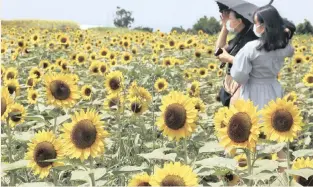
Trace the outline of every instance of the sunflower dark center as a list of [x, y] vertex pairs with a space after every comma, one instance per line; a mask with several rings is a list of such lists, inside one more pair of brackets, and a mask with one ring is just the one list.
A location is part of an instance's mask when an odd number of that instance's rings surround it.
[[48, 63], [43, 63], [43, 67], [45, 70], [48, 66]]
[[170, 41], [169, 44], [170, 46], [174, 46], [175, 44], [175, 42], [174, 41]]
[[18, 110], [12, 110], [9, 115], [11, 116], [10, 119], [15, 122], [19, 122], [21, 120], [22, 116], [21, 112]]
[[101, 54], [102, 56], [106, 56], [107, 55], [107, 51], [102, 51]]
[[247, 165], [247, 160], [243, 158], [242, 158], [238, 160], [238, 163], [239, 167], [246, 167]]
[[39, 71], [35, 71], [34, 74], [35, 74], [38, 79], [41, 75]]
[[193, 85], [192, 84], [191, 89], [194, 93], [196, 91], [196, 87], [197, 86]]
[[131, 110], [135, 113], [139, 113], [142, 109], [142, 108], [141, 104], [135, 102], [131, 104]]
[[297, 179], [297, 182], [303, 186], [313, 186], [313, 175], [309, 177], [307, 181], [304, 177], [299, 176]]
[[208, 50], [207, 52], [208, 54], [212, 54], [214, 52], [212, 50]]
[[186, 186], [186, 185], [182, 177], [175, 175], [169, 175], [165, 177], [162, 181], [160, 186]]
[[137, 185], [138, 186], [152, 186], [148, 183], [150, 182], [142, 182]]
[[130, 58], [130, 56], [126, 55], [124, 57], [125, 62], [126, 60], [127, 62]]
[[282, 109], [278, 110], [272, 115], [272, 125], [275, 130], [280, 132], [284, 132], [289, 131], [292, 126], [293, 122], [293, 118], [290, 112], [286, 110]]
[[181, 104], [175, 103], [168, 106], [165, 111], [165, 115], [164, 116], [166, 125], [171, 129], [176, 130], [180, 129], [181, 128], [185, 125], [186, 119], [186, 112], [185, 108]]
[[199, 112], [201, 108], [199, 103], [198, 102], [195, 106], [195, 110], [196, 108]]
[[195, 55], [195, 56], [199, 58], [200, 56], [201, 58], [201, 53], [200, 52], [196, 52]]
[[224, 177], [224, 179], [228, 182], [232, 181], [234, 179], [234, 175], [231, 173], [227, 173]]
[[9, 85], [8, 88], [9, 93], [12, 94], [16, 91], [16, 86], [14, 85]]
[[64, 100], [68, 99], [71, 93], [71, 91], [69, 85], [64, 82], [60, 80], [55, 80], [50, 83], [50, 89], [51, 93], [56, 99], [60, 100]]
[[63, 37], [62, 39], [61, 37], [61, 43], [66, 43], [67, 42], [67, 38]]
[[67, 65], [66, 64], [62, 64], [62, 69], [65, 70], [67, 69]]
[[97, 131], [91, 120], [85, 119], [78, 122], [73, 129], [72, 132], [71, 136], [73, 144], [78, 148], [83, 149], [87, 148], [92, 146], [96, 139]]
[[313, 83], [313, 76], [309, 76], [307, 79], [308, 84], [309, 83]]
[[82, 63], [83, 61], [84, 63], [85, 59], [83, 56], [79, 56], [78, 58], [78, 62]]
[[95, 56], [94, 55], [90, 57], [92, 58], [90, 59], [95, 60]]
[[24, 45], [24, 43], [20, 41], [19, 43], [18, 41], [18, 46], [21, 47], [25, 46]]
[[109, 82], [110, 87], [112, 90], [116, 90], [120, 88], [120, 82], [118, 78], [112, 78]]
[[39, 166], [42, 168], [46, 167], [52, 164], [54, 162], [43, 162], [43, 161], [51, 159], [55, 159], [57, 156], [57, 155], [56, 151], [54, 147], [51, 143], [47, 142], [42, 142], [38, 144], [37, 145], [34, 150], [34, 156], [33, 154], [34, 159], [38, 166]]
[[38, 36], [34, 36], [33, 39], [35, 42], [38, 38]]
[[7, 79], [13, 79], [15, 76], [16, 75], [12, 72], [8, 72], [7, 77]]
[[163, 82], [159, 82], [158, 85], [159, 90], [160, 89], [164, 88], [164, 86], [165, 86]]
[[200, 73], [200, 75], [205, 75], [205, 71], [203, 70], [201, 70]]
[[98, 67], [94, 67], [92, 70], [93, 73], [98, 73], [99, 71]]
[[34, 81], [33, 80], [31, 77], [29, 80], [28, 78], [27, 85], [29, 86], [33, 86]]
[[90, 88], [86, 88], [84, 92], [86, 96], [90, 96], [91, 92], [91, 89]]
[[107, 72], [106, 71], [106, 65], [105, 67], [104, 65], [100, 67], [100, 71], [103, 73]]
[[296, 61], [296, 63], [301, 63], [302, 61], [302, 59], [301, 58], [297, 58]]
[[171, 65], [171, 61], [170, 60], [166, 60], [165, 64], [167, 65]]
[[251, 121], [251, 120], [248, 114], [242, 112], [238, 112], [231, 117], [229, 124], [228, 131], [227, 131], [229, 138], [233, 141], [237, 143], [241, 143], [245, 142], [249, 139], [251, 126], [252, 126]]
[[31, 98], [34, 100], [38, 97], [37, 96], [36, 94], [32, 94]]
[[4, 114], [7, 108], [7, 106], [6, 99], [3, 97], [1, 97], [1, 116]]

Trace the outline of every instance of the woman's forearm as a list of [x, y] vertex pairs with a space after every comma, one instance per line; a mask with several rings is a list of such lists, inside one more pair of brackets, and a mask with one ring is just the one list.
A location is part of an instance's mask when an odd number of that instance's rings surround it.
[[216, 48], [223, 48], [226, 44], [227, 37], [228, 33], [228, 29], [227, 31], [226, 27], [222, 27], [222, 29], [219, 35], [218, 39], [216, 43]]

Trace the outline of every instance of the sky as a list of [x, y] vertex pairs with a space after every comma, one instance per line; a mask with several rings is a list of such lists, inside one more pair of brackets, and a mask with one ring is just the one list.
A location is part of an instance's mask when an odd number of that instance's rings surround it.
[[[205, 15], [209, 17], [213, 16], [219, 19], [218, 7], [214, 0], [128, 0], [2, 0], [1, 18], [6, 20], [9, 19], [32, 19], [55, 20], [71, 20], [77, 22], [82, 25], [100, 25], [108, 27], [113, 27], [113, 20], [117, 5], [132, 12], [135, 20], [132, 26], [146, 26], [156, 29], [160, 29], [165, 32], [169, 31], [174, 26], [181, 26], [186, 29], [191, 27], [199, 18]], [[283, 16], [297, 24], [307, 19], [313, 23], [313, 0], [275, 0], [273, 4]], [[270, 0], [246, 0], [259, 6], [267, 4]]]

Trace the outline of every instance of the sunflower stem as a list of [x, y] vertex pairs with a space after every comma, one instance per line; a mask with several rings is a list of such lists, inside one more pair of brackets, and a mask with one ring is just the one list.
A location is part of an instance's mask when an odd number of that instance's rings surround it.
[[56, 187], [58, 184], [58, 177], [57, 172], [54, 168], [52, 172], [53, 178], [53, 182]]
[[53, 133], [56, 134], [57, 127], [56, 123], [57, 125], [57, 115], [54, 119]]
[[93, 168], [94, 170], [93, 163], [93, 159], [90, 155], [89, 159], [90, 163], [90, 171], [89, 175], [91, 179], [92, 186], [96, 186], [95, 181], [94, 173]]
[[187, 140], [188, 139], [184, 138], [184, 143], [183, 141], [184, 145], [184, 148], [185, 156], [184, 160], [185, 158], [185, 163], [187, 166], [188, 162], [188, 155], [187, 144]]
[[[12, 135], [11, 128], [9, 124], [9, 116], [6, 121], [7, 122], [8, 132], [7, 130], [8, 141], [8, 145], [9, 159], [9, 163], [12, 163], [13, 162], [12, 147], [13, 146], [12, 143]], [[10, 179], [10, 186], [15, 186], [16, 180], [16, 176], [14, 172], [11, 172]]]
[[[290, 167], [290, 143], [288, 140], [287, 145], [287, 168], [289, 171]], [[288, 173], [286, 172], [287, 179], [288, 185], [289, 187], [290, 185], [290, 183], [291, 181]]]
[[[253, 171], [251, 170], [253, 169], [251, 163], [251, 157], [250, 150], [246, 150], [245, 152], [246, 152], [247, 161], [248, 169], [248, 176], [250, 177], [251, 176]], [[249, 178], [248, 186], [252, 186], [252, 182], [254, 182], [250, 179]]]

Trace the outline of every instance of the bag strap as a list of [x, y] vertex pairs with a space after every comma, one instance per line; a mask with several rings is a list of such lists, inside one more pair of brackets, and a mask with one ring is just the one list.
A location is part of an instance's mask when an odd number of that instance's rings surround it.
[[241, 86], [242, 85], [238, 85], [237, 87], [231, 96], [232, 98], [234, 95]]

